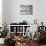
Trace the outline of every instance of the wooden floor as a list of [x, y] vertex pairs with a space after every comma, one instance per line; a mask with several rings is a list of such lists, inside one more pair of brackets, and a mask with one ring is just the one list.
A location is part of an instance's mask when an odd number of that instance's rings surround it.
[[[34, 42], [32, 46], [39, 46], [38, 44], [34, 44]], [[46, 46], [46, 45], [40, 45], [41, 46]], [[0, 45], [0, 46], [4, 46], [5, 45]]]
[[46, 46], [46, 45], [39, 45], [42, 46]]
[[4, 46], [4, 44], [0, 44], [0, 46]]

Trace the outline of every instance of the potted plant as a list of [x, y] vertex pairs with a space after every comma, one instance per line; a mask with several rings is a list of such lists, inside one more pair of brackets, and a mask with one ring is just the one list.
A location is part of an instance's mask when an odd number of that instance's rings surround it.
[[3, 31], [0, 31], [0, 44], [4, 44], [4, 41], [7, 36], [8, 31], [6, 22], [3, 26]]

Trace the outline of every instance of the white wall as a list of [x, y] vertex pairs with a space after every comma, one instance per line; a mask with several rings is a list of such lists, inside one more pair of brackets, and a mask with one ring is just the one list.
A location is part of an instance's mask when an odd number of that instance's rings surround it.
[[[38, 1], [30, 0], [11, 0], [11, 5], [13, 6], [9, 7], [12, 9], [11, 16], [8, 18], [12, 21], [8, 21], [11, 23], [11, 22], [23, 22], [21, 21], [25, 20], [30, 23], [32, 23], [33, 20], [34, 22], [35, 16], [34, 18], [35, 12], [35, 10], [33, 11], [33, 15], [20, 15], [19, 10], [20, 12], [20, 7], [19, 9], [20, 5], [33, 5], [34, 8], [32, 9], [36, 9], [35, 8], [35, 4], [38, 4], [36, 2]], [[10, 19], [10, 17], [11, 17], [11, 18]], [[14, 21], [14, 20], [15, 20], [16, 21]]]
[[[3, 20], [6, 21], [7, 23], [12, 23], [12, 22], [21, 22], [21, 21], [26, 20], [29, 24], [34, 23], [34, 19], [37, 19], [39, 25], [41, 21], [43, 21], [45, 26], [46, 25], [46, 0], [4, 0], [5, 3], [4, 3], [4, 16], [3, 17], [4, 19]], [[33, 5], [33, 14], [32, 15], [20, 15], [19, 10], [20, 8], [19, 8], [19, 5]], [[4, 16], [6, 16], [4, 17]], [[7, 17], [5, 18], [5, 17]]]
[[8, 20], [7, 17], [8, 19], [7, 14], [7, 2], [6, 1], [8, 0], [2, 0], [2, 22], [5, 23], [3, 22], [8, 22]]
[[2, 0], [0, 0], [0, 27], [2, 27]]

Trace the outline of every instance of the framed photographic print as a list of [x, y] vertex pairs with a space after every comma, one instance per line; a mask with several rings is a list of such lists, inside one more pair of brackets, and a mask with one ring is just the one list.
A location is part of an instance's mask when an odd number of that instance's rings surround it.
[[33, 13], [33, 6], [31, 5], [20, 5], [20, 14], [23, 15], [32, 15]]

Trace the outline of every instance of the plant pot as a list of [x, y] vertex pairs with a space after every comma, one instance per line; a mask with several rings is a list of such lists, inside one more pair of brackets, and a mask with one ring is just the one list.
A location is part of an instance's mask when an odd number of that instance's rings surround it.
[[0, 44], [4, 44], [4, 42], [5, 38], [0, 38]]

